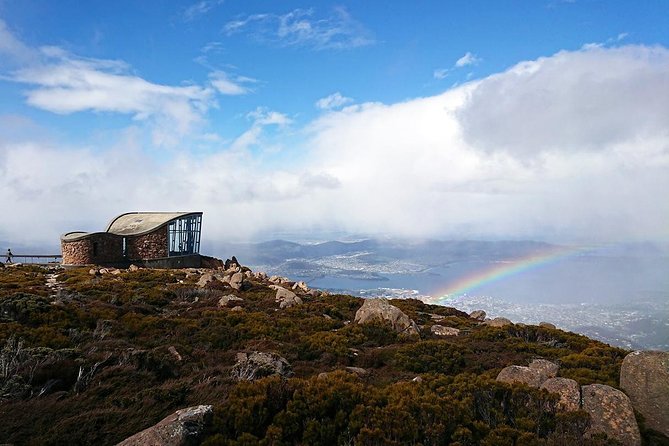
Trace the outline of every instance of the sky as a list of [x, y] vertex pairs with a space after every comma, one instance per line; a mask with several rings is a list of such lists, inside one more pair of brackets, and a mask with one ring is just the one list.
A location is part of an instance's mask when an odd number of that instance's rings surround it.
[[248, 0], [150, 1], [0, 0], [0, 208], [3, 212], [0, 240], [20, 245], [57, 244], [59, 235], [73, 230], [100, 231], [117, 214], [133, 211], [204, 211], [203, 240], [265, 240], [290, 233], [293, 238], [355, 235], [418, 238], [532, 239], [564, 243], [607, 243], [669, 240], [669, 1], [538, 0], [524, 1], [260, 1]]

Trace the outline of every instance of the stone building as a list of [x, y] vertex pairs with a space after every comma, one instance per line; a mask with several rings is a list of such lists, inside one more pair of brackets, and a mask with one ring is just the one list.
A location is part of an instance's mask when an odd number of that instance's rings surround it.
[[61, 236], [62, 264], [68, 266], [93, 264], [115, 266], [125, 266], [131, 263], [154, 267], [199, 267], [201, 262], [199, 253], [200, 243], [202, 212], [134, 212], [123, 214], [113, 219], [104, 232], [89, 233], [77, 231], [67, 233]]

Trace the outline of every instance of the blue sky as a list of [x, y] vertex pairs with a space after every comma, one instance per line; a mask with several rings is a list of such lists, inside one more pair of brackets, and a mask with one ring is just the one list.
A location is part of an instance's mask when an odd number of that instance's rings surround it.
[[664, 1], [454, 1], [274, 2], [224, 0], [132, 2], [0, 0], [0, 166], [4, 193], [0, 205], [26, 217], [0, 227], [0, 239], [43, 243], [71, 229], [96, 230], [115, 214], [132, 210], [204, 209], [216, 238], [266, 238], [278, 232], [379, 234], [418, 237], [538, 238], [550, 240], [666, 240], [669, 229], [668, 181], [669, 47], [668, 3]]

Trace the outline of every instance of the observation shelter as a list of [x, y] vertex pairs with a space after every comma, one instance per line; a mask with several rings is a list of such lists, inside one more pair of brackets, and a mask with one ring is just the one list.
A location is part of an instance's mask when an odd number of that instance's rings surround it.
[[78, 231], [69, 232], [61, 236], [62, 265], [73, 266], [93, 264], [107, 266], [124, 267], [135, 264], [147, 267], [166, 268], [200, 267], [201, 259], [199, 252], [201, 234], [202, 212], [133, 212], [120, 215], [112, 220], [105, 231], [90, 233]]

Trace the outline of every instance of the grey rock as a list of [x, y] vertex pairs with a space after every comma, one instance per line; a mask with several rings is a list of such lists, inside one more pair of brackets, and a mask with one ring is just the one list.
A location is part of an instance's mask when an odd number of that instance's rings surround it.
[[346, 367], [345, 369], [346, 371], [354, 374], [360, 377], [364, 377], [370, 373], [366, 370], [362, 368], [358, 367]]
[[240, 381], [245, 380], [249, 381], [268, 376], [277, 375], [284, 377], [288, 377], [292, 375], [291, 367], [287, 360], [279, 355], [274, 353], [256, 352], [246, 353], [238, 353], [236, 357], [237, 361], [233, 367], [231, 373], [233, 378]]
[[655, 351], [637, 351], [629, 354], [624, 358], [620, 372], [620, 386], [630, 398], [635, 409], [644, 416], [646, 426], [664, 434], [669, 437], [669, 352]]
[[575, 411], [580, 409], [580, 401], [581, 397], [580, 392], [580, 387], [576, 381], [572, 379], [559, 377], [555, 377], [548, 379], [542, 383], [541, 388], [547, 390], [548, 392], [558, 394], [560, 398], [558, 402], [558, 409], [564, 411]]
[[554, 324], [547, 322], [540, 322], [539, 325], [539, 327], [554, 329], [556, 329], [556, 327]]
[[209, 273], [206, 273], [201, 276], [197, 283], [197, 284], [200, 288], [204, 287], [210, 282], [214, 280], [215, 280], [213, 274]]
[[460, 330], [456, 328], [442, 326], [440, 325], [433, 325], [431, 328], [431, 332], [436, 335], [441, 336], [458, 336], [460, 332]]
[[586, 434], [603, 433], [627, 446], [637, 446], [641, 444], [640, 432], [635, 418], [632, 404], [629, 398], [621, 391], [609, 386], [600, 384], [584, 385], [581, 390], [583, 409], [591, 415], [591, 425]]
[[240, 272], [236, 272], [230, 277], [230, 281], [229, 282], [231, 287], [236, 290], [240, 290], [242, 287], [244, 283], [244, 274]]
[[293, 292], [287, 289], [277, 285], [270, 285], [270, 287], [276, 291], [275, 301], [280, 303], [280, 308], [282, 309], [301, 304], [303, 303], [302, 299]]
[[491, 320], [487, 320], [483, 322], [483, 324], [488, 326], [495, 327], [502, 327], [513, 324], [509, 319], [501, 317], [498, 317]]
[[226, 307], [231, 302], [236, 302], [243, 301], [243, 299], [234, 295], [230, 294], [220, 298], [218, 304], [219, 307]]
[[236, 306], [234, 307], [229, 311], [234, 312], [238, 312], [243, 311], [243, 308], [240, 306]]
[[165, 418], [155, 425], [128, 438], [116, 446], [184, 446], [197, 443], [199, 438], [211, 421], [213, 414], [213, 407], [210, 405], [201, 405], [179, 410]]
[[398, 308], [390, 304], [386, 298], [377, 298], [375, 299], [365, 299], [361, 308], [357, 310], [354, 321], [355, 323], [362, 324], [374, 321], [389, 322], [395, 331], [411, 335], [419, 335], [419, 330], [415, 323], [403, 312]]

